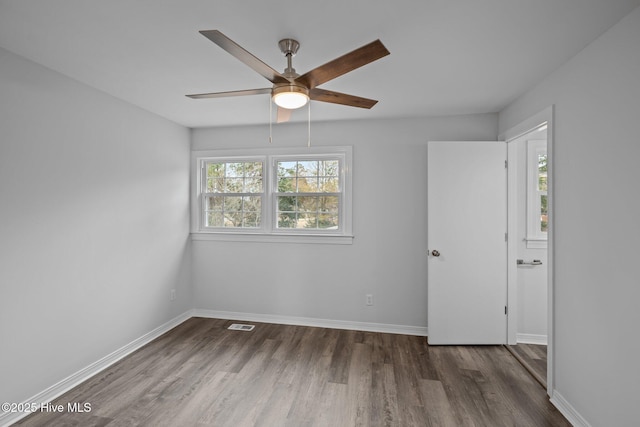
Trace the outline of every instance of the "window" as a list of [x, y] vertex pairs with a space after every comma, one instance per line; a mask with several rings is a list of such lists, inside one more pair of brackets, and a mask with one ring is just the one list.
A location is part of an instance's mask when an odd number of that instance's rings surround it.
[[261, 228], [263, 190], [263, 162], [259, 160], [235, 161], [214, 160], [203, 162], [203, 193], [204, 227], [243, 228]]
[[546, 140], [532, 140], [528, 141], [527, 164], [528, 173], [527, 188], [527, 247], [532, 248], [536, 247], [541, 248], [546, 247], [547, 243], [548, 225], [548, 196], [547, 192], [548, 166], [548, 161], [546, 144]]
[[294, 241], [299, 242], [351, 243], [351, 147], [313, 147], [300, 150], [287, 149], [220, 151], [194, 152], [194, 186], [196, 192], [192, 206], [193, 233], [195, 239], [220, 240]]
[[340, 159], [324, 159], [290, 160], [276, 160], [277, 179], [275, 192], [276, 220], [277, 229], [291, 229], [336, 230], [340, 228]]

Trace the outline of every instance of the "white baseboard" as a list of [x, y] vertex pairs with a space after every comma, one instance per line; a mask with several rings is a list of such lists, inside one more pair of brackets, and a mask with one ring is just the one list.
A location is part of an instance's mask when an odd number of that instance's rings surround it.
[[526, 334], [520, 333], [516, 333], [516, 339], [517, 343], [529, 344], [542, 345], [547, 345], [548, 340], [546, 335]]
[[550, 401], [564, 416], [573, 426], [578, 427], [592, 427], [577, 411], [561, 394], [556, 391], [555, 390], [550, 398]]
[[302, 326], [321, 327], [325, 328], [387, 333], [422, 336], [427, 336], [428, 329], [425, 327], [363, 322], [347, 321], [301, 317], [249, 313], [199, 309], [195, 309], [191, 312], [193, 317], [201, 317], [234, 320], [281, 324]]
[[[133, 352], [192, 317], [192, 311], [189, 310], [153, 330], [137, 339], [75, 373], [37, 394], [21, 404], [24, 407], [38, 407], [51, 401], [83, 382], [102, 371]], [[0, 427], [7, 427], [30, 414], [28, 412], [18, 413], [4, 412], [0, 414]]]

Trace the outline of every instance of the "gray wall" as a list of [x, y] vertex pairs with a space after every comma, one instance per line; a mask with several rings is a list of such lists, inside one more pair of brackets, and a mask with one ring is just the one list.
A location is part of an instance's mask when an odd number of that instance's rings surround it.
[[[189, 134], [188, 130], [60, 75], [6, 51], [0, 49], [0, 353], [0, 402], [21, 402], [145, 334], [190, 308], [188, 241]], [[169, 296], [172, 288], [177, 289], [179, 299], [170, 303]]]
[[638, 8], [533, 89], [500, 113], [500, 132], [508, 129], [550, 105], [555, 104], [554, 164], [555, 214], [555, 390], [592, 426], [636, 426], [640, 391], [640, 371], [637, 360], [640, 353], [640, 342], [637, 338], [640, 321], [640, 282], [637, 265], [640, 258], [640, 179], [638, 163], [640, 159], [640, 8]]
[[[353, 145], [353, 244], [349, 246], [314, 244], [264, 243], [193, 241], [193, 283], [196, 308], [247, 313], [419, 327], [427, 326], [426, 168], [427, 140], [495, 140], [497, 133], [497, 114], [468, 116], [374, 121], [348, 121], [312, 124], [312, 145]], [[198, 129], [192, 132], [192, 150], [227, 148], [267, 147], [269, 131], [268, 126]], [[284, 124], [274, 126], [274, 146], [291, 146], [306, 147], [307, 124]], [[365, 306], [365, 294], [374, 294], [374, 307]]]

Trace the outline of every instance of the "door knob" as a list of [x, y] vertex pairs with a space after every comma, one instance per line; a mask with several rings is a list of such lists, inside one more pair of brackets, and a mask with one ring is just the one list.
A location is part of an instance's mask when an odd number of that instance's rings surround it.
[[435, 257], [439, 257], [440, 256], [440, 252], [437, 250], [433, 250], [431, 253], [431, 255]]

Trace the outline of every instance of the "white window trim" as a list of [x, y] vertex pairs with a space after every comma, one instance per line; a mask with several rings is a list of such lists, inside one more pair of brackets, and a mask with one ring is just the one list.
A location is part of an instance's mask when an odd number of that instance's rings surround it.
[[[201, 150], [192, 152], [191, 232], [192, 240], [259, 242], [317, 243], [332, 244], [351, 244], [353, 239], [352, 224], [352, 147], [348, 146], [333, 147], [273, 148], [226, 150]], [[343, 187], [340, 206], [340, 222], [341, 226], [339, 230], [287, 230], [277, 229], [274, 225], [275, 212], [274, 199], [274, 190], [277, 184], [273, 171], [276, 161], [288, 158], [305, 159], [323, 158], [332, 156], [337, 157], [342, 161], [341, 180]], [[203, 201], [201, 192], [203, 179], [201, 164], [205, 161], [213, 159], [223, 161], [263, 161], [263, 187], [262, 220], [260, 228], [237, 228], [225, 229], [221, 228], [211, 229], [203, 227], [204, 219]]]
[[547, 140], [527, 140], [527, 231], [526, 244], [527, 248], [547, 248], [548, 242], [547, 233], [540, 231], [540, 200], [538, 190], [538, 155], [542, 153], [547, 153]]

